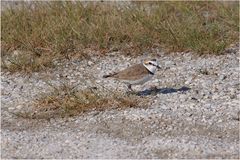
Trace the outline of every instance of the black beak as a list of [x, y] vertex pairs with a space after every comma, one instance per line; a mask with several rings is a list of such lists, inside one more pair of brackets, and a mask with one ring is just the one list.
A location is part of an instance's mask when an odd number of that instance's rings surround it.
[[157, 67], [159, 70], [161, 68], [158, 64]]

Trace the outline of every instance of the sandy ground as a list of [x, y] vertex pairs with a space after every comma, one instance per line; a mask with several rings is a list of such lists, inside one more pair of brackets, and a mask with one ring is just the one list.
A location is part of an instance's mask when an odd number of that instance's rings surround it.
[[[58, 67], [32, 75], [1, 73], [1, 158], [93, 158], [229, 158], [239, 159], [239, 99], [240, 95], [239, 80], [239, 47], [228, 49], [229, 54], [218, 56], [199, 56], [189, 53], [179, 53], [165, 54], [160, 52], [152, 56], [142, 56], [135, 58], [120, 56], [116, 53], [112, 53], [105, 57], [95, 57], [90, 60], [76, 60], [58, 63]], [[121, 110], [110, 109], [103, 111], [93, 111], [75, 117], [63, 118], [52, 118], [48, 120], [34, 119], [26, 119], [15, 115], [31, 108], [31, 102], [38, 97], [51, 91], [51, 87], [46, 84], [46, 76], [49, 83], [58, 84], [62, 81], [62, 77], [67, 77], [67, 82], [71, 84], [80, 84], [79, 88], [85, 88], [97, 83], [112, 89], [116, 89], [126, 92], [126, 86], [113, 80], [103, 79], [102, 75], [123, 69], [132, 64], [139, 63], [146, 58], [156, 58], [162, 66], [161, 70], [156, 73], [152, 80], [141, 86], [132, 87], [139, 93], [139, 97], [150, 100], [147, 107], [129, 108]], [[151, 90], [152, 85], [158, 89]]]

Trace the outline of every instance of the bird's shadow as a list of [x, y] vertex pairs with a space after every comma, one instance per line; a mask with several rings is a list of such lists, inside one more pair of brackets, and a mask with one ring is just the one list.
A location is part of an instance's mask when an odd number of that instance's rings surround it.
[[179, 92], [183, 93], [191, 89], [191, 88], [184, 86], [178, 89], [172, 88], [152, 88], [141, 91], [136, 93], [138, 96], [145, 96], [149, 95], [164, 94], [169, 94]]

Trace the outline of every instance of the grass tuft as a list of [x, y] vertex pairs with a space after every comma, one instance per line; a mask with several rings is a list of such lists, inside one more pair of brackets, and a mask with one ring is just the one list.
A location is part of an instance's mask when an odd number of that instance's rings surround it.
[[1, 61], [1, 65], [2, 69], [5, 69], [11, 72], [22, 71], [29, 73], [42, 70], [43, 69], [47, 67], [53, 67], [54, 65], [52, 62], [54, 58], [53, 55], [46, 56], [42, 57], [36, 56], [34, 53], [30, 52], [25, 52], [17, 51], [17, 50], [11, 55], [2, 55]]
[[[2, 9], [1, 14], [1, 37], [2, 49], [11, 55], [14, 50], [18, 50], [32, 52], [34, 59], [41, 59], [42, 66], [49, 67], [49, 62], [54, 58], [65, 57], [70, 58], [74, 55], [84, 56], [83, 49], [89, 48], [92, 50], [98, 50], [102, 54], [114, 50], [122, 50], [122, 54], [138, 55], [155, 47], [161, 48], [167, 51], [192, 51], [201, 54], [222, 54], [225, 48], [231, 44], [239, 41], [239, 2], [144, 2], [132, 2], [131, 5], [124, 5], [120, 6], [115, 2], [90, 2], [86, 3], [80, 2], [62, 2], [34, 2], [28, 3], [20, 1], [18, 6]], [[26, 67], [18, 67], [14, 66], [16, 71], [24, 69]], [[39, 67], [33, 67], [33, 71]]]
[[146, 100], [141, 99], [137, 96], [132, 94], [128, 95], [115, 91], [115, 92], [107, 90], [107, 89], [101, 86], [82, 90], [77, 90], [75, 86], [71, 86], [64, 84], [58, 87], [54, 87], [54, 91], [35, 100], [33, 104], [35, 109], [34, 114], [24, 114], [25, 118], [38, 119], [47, 119], [54, 118], [75, 116], [86, 112], [95, 110], [96, 111], [102, 111], [108, 109], [120, 109], [132, 107], [138, 107], [142, 106], [142, 107], [146, 104]]

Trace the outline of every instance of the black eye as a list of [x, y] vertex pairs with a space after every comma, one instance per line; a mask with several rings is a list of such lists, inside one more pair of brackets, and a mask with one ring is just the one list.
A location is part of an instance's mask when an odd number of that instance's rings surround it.
[[152, 61], [151, 63], [150, 61], [149, 64], [153, 65]]

